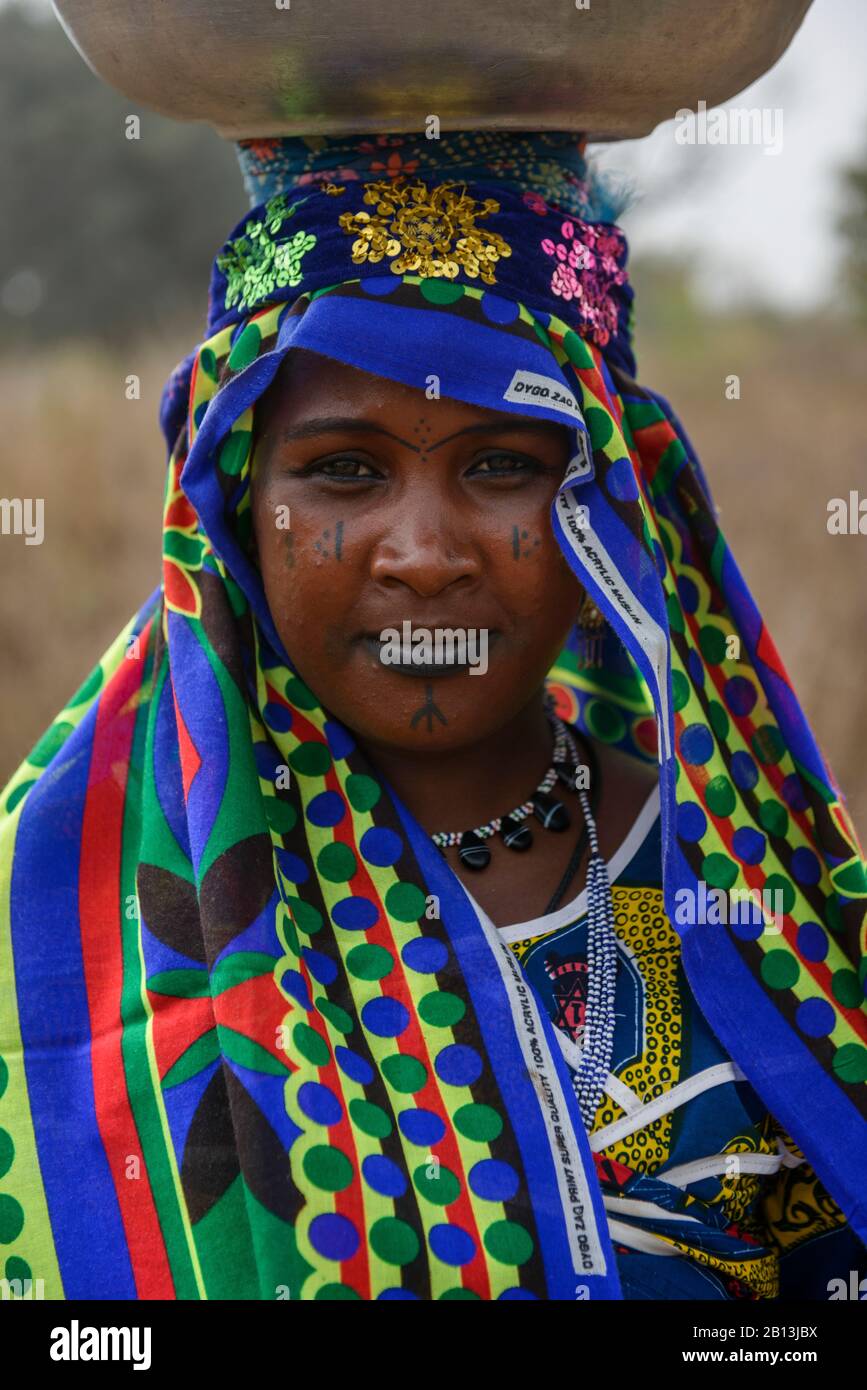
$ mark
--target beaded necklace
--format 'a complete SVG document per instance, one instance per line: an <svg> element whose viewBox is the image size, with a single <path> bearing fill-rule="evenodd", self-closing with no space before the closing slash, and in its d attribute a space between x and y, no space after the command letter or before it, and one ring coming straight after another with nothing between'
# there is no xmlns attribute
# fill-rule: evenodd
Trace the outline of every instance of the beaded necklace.
<svg viewBox="0 0 867 1390"><path fill-rule="evenodd" d="M552 764L531 797L512 811L470 831L436 833L430 837L444 855L447 848L457 844L462 862L469 868L484 869L491 860L491 852L484 841L499 832L505 845L514 850L527 850L533 838L525 819L533 813L546 829L563 830L571 823L567 807L548 795L558 779L577 790L584 817L584 831L590 846L587 879L588 917L588 985L581 1060L572 1080L585 1128L589 1134L611 1070L615 1021L614 1004L617 973L617 940L614 928L614 912L607 866L600 849L596 824L587 791L578 784L577 771L580 765L576 743L568 727L548 707L546 711L555 733ZM583 835L570 866L573 873L583 848ZM555 898L559 896L566 882L562 881Z"/></svg>

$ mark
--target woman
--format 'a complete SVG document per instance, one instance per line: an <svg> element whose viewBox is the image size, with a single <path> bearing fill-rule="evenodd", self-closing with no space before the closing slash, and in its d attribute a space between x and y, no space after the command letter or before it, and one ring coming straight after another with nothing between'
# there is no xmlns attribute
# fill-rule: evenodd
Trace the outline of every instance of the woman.
<svg viewBox="0 0 867 1390"><path fill-rule="evenodd" d="M212 270L207 335L166 386L161 417L169 448L162 582L11 780L4 794L1 1039L9 1071L0 1117L11 1136L4 1210L7 1278L44 1279L46 1298L827 1298L865 1262L863 1087L867 1074L859 928L865 869L848 816L718 527L698 460L667 403L635 382L625 244L574 135L463 132L432 143L399 136L357 142L277 140L240 147L254 208L224 245ZM733 910L752 891L761 907Z"/></svg>

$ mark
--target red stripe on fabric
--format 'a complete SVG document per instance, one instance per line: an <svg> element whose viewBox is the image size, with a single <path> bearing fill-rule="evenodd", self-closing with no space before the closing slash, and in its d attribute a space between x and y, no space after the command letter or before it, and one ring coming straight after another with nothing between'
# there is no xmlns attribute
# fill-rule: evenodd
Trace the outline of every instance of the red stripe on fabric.
<svg viewBox="0 0 867 1390"><path fill-rule="evenodd" d="M335 1061L322 1014L315 1009L302 1019L321 1039L329 1053L329 1062L317 1067L319 1081L341 1100L341 1116L336 1124L328 1126L329 1142L351 1159L360 1178L360 1166L353 1128L349 1116L349 1101L344 1089L343 1076ZM335 1213L347 1218L359 1234L359 1247L354 1256L341 1262L341 1282L347 1283L366 1301L370 1301L371 1285L368 1244L364 1237L365 1223L363 1193L360 1181L333 1195ZM290 711L293 719L293 730L302 741L323 742L318 730L308 721L266 680L268 700ZM300 955L296 966L304 982L309 998L313 1001L321 988L313 978L306 960ZM281 1022L288 1008L294 1013L300 1012L300 1005L286 1002L281 994ZM337 790L339 786L332 771L328 787ZM289 1059L283 1054L284 1065Z"/></svg>
<svg viewBox="0 0 867 1390"><path fill-rule="evenodd" d="M110 678L98 702L87 791L82 822L79 869L79 909L81 942L91 1033L90 1046L96 1117L107 1161L114 1182L138 1296L147 1299L174 1299L175 1292L168 1258L129 1097L123 1060L121 1002L123 980L121 878L123 819L129 762L144 662L125 658ZM137 1156L143 1172L137 1180L126 1177L127 1160ZM140 635L143 649L147 645L150 621Z"/></svg>
<svg viewBox="0 0 867 1390"><path fill-rule="evenodd" d="M190 379L187 410L189 423L192 428L191 432L198 433L195 422L194 402L199 370L200 355L197 353L193 361ZM193 437L187 439L188 447L191 448L194 441Z"/></svg>
<svg viewBox="0 0 867 1390"><path fill-rule="evenodd" d="M423 1088L413 1093L413 1100L418 1108L431 1110L443 1119L446 1131L443 1139L430 1146L430 1152L455 1174L463 1172L462 1160L435 1075L432 1059L415 1017L411 993L402 964L399 944L392 936L384 906L366 869L354 837L351 818L347 818L332 829L335 839L349 846L355 854L359 868L346 885L347 892L367 897L377 905L379 913L377 923L363 935L366 942L383 946L395 960L395 968L389 976L385 993L403 1003L411 1020L395 1044L400 1052L424 1061L428 1077ZM475 1244L476 1254L460 1271L463 1286L477 1292L482 1299L490 1300L490 1282L480 1234L467 1193L467 1184L462 1182L459 1198L441 1209L445 1219L452 1219L471 1235ZM304 741L324 742L318 730L293 707L293 732ZM340 793L340 783L331 767L324 777L327 788ZM347 1273L353 1270L356 1261L366 1260L366 1251L360 1250L353 1260L344 1263ZM336 1194L335 1208L343 1214L351 1214L340 1204L347 1194ZM269 685L269 697L289 708L287 702Z"/></svg>

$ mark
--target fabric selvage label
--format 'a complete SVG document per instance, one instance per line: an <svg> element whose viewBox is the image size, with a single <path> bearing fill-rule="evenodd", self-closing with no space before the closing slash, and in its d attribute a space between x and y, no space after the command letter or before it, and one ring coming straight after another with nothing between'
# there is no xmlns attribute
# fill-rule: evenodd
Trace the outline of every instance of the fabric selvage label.
<svg viewBox="0 0 867 1390"><path fill-rule="evenodd" d="M503 399L512 402L518 402L547 407L558 411L584 423L584 418L576 398L568 389L564 382L552 377L526 370L515 370L511 383L503 395Z"/></svg>
<svg viewBox="0 0 867 1390"><path fill-rule="evenodd" d="M591 1193L553 1057L537 1018L535 997L510 948L498 937L490 943L502 977L521 1049L539 1104L550 1146L574 1271L578 1275L605 1276L607 1267L597 1228ZM483 928L490 941L490 932L483 921Z"/></svg>

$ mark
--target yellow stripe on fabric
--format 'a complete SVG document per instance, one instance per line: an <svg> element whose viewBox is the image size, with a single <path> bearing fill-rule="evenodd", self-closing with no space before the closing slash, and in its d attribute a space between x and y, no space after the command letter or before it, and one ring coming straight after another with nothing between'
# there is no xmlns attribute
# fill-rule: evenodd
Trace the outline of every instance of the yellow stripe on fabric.
<svg viewBox="0 0 867 1390"><path fill-rule="evenodd" d="M469 1174L475 1163L493 1156L487 1143L466 1138L451 1121L451 1117L460 1106L473 1103L474 1099L470 1086L456 1087L440 1080L431 1065L430 1077L438 1089L460 1157L462 1172L457 1175L472 1210L481 1241L481 1253L487 1264L492 1299L516 1283L516 1269L485 1256L484 1234L490 1225L508 1219L508 1213L501 1202L478 1198L469 1183ZM435 1052L458 1041L452 1027L425 1024L420 1013L420 1004L425 997L440 991L431 989L430 978L405 966L404 975L412 1001L413 1013L425 1042L427 1056L433 1061L431 1030L435 1027L436 1041ZM395 871L365 864L382 902L389 888L399 880ZM397 928L401 933L399 955L408 942L424 935L417 923L395 923L388 920L397 947ZM446 1288L455 1286L456 1272L453 1266L444 1264L429 1250L430 1270L438 1269L447 1275ZM356 813L357 820L364 822L364 830L375 823L369 813ZM451 1105L447 1102L453 1092L458 1098ZM415 1097L407 1097L405 1104L415 1103ZM443 1213L444 1208L437 1207L434 1214ZM435 1218L429 1225L439 1224ZM426 1199L419 1193L422 1204ZM430 1227L426 1221L426 1234Z"/></svg>
<svg viewBox="0 0 867 1390"><path fill-rule="evenodd" d="M455 1267L440 1260L430 1248L430 1230L442 1220L447 1206L429 1201L414 1182L413 1191L427 1247L424 1253L431 1276L431 1295L434 1300L461 1283ZM347 965L347 956L366 934L345 931L334 924L334 937L352 996L355 1013L362 1029L361 1011L369 1002L386 994L379 981L359 978ZM418 1059L439 1090L442 1108L449 1118L458 1105L473 1103L470 1087L454 1087L455 1097L450 1106L436 1078L428 1047L430 1034L425 1032L418 1011L419 1000L431 990L406 972L416 1022L424 1042L424 1057ZM381 1065L397 1052L394 1041L365 1029L365 1040L391 1100L393 1114L412 1105L411 1093L393 1087ZM296 1230L300 1251L312 1265L322 1267L323 1258L310 1243L309 1226L316 1213L334 1209L319 1192L300 1217ZM294 1174L301 1190L310 1190L304 1174L304 1158L317 1139L309 1134L309 1120L297 1113L291 1117L306 1130L289 1152ZM398 1267L382 1261L370 1247L369 1258L372 1297L399 1281ZM384 1214L393 1215L394 1203L372 1192L361 1179L367 1238L373 1223ZM339 841L330 828L305 822L305 831L314 865L323 849ZM505 1216L501 1203L485 1203L483 1212L465 1181L464 1185L483 1242L486 1225ZM406 1138L398 1125L396 1131L410 1175L429 1165L432 1156ZM387 891L401 881L394 869L379 868L365 862L364 866L383 905ZM320 892L328 913L349 893L346 881L333 882L323 877L317 868ZM491 1154L486 1144L464 1142L452 1126L465 1175L472 1163ZM514 1284L514 1270L487 1260L483 1243L479 1250L487 1265L492 1287L498 1292ZM304 811L315 796L326 789L325 777L302 774L297 777ZM382 1153L382 1147L353 1120L353 1135L360 1162L370 1153ZM354 844L376 823L370 813L351 810ZM270 731L288 762L302 741L292 732L286 734ZM401 969L397 925L382 908L389 929L395 968ZM297 711L324 737L324 717L319 707ZM324 1019L331 1049L345 1040L326 1013ZM349 771L333 764L347 805L351 805L344 784ZM332 1280L317 1271L309 1277L318 1288ZM287 1096L294 1110L298 1081L287 1085ZM401 923L406 929L406 941L421 934L417 926ZM455 1040L451 1028L442 1028L442 1045ZM260 667L258 674L260 704L264 701L265 691ZM359 1100L366 1100L363 1086L351 1084ZM291 950L284 959L294 966L294 954ZM341 1076L342 1091L348 1093L347 1079ZM271 784L260 778L266 795Z"/></svg>
<svg viewBox="0 0 867 1390"><path fill-rule="evenodd" d="M0 1052L10 1069L6 1092L0 1099L0 1125L9 1131L16 1151L10 1172L17 1180L22 1171L26 1197L24 1226L20 1236L3 1250L6 1261L20 1257L30 1265L34 1279L43 1279L45 1298L62 1299L64 1294L52 1236L47 1202L41 1178L27 1093L18 1014L14 996L14 963L12 953L10 915L11 875L17 826L27 800L26 793L11 811L0 817L0 996ZM66 734L57 752L97 702L109 679L126 657L137 616L133 615L114 639L82 685L55 718L50 728L62 728ZM25 757L0 796L4 806L10 795L29 781L37 781L46 766L31 762ZM19 1113L13 1120L9 1100L17 1093ZM36 1251L38 1269L32 1260Z"/></svg>
<svg viewBox="0 0 867 1390"><path fill-rule="evenodd" d="M636 677L645 693L645 699L633 698L620 689L614 689L601 691L598 679L563 667L555 665L548 672L546 680L563 684L597 698L602 698L638 716L652 716L654 712L653 701L643 675L636 669Z"/></svg>
<svg viewBox="0 0 867 1390"><path fill-rule="evenodd" d="M814 919L816 911L775 850L770 831L753 817L740 790L728 773L720 741L674 643L671 647L672 671L681 674L688 697L677 710L686 724L699 723L706 727L714 743L714 757L707 761L713 776L724 775L735 796L735 808L724 819L736 830L739 824L757 828L765 837L766 849L758 869L764 879L777 874L790 885L795 900L786 916L792 924ZM860 1041L860 1037L825 986L814 977L794 946L768 920L756 942L767 960L773 951L785 952L797 965L798 977L790 982L783 972L779 988L789 990L801 1002L818 996L826 999L835 1012L835 1026L828 1036L836 1047ZM703 782L704 797L682 771L677 784L678 806L694 801L707 813L707 828L699 844L704 861L712 853L724 856L738 871L726 893L752 891L742 864L734 859L705 803L709 778ZM665 522L673 569L693 582L699 597L694 616L698 629L713 628L725 639L732 636L743 642L731 619L710 612L710 589L700 572L682 561L682 552L675 528ZM760 804L766 801L784 805L764 766L745 739L734 717L729 716L725 747L731 757L739 751L749 755L758 773L752 794ZM748 717L757 730L769 725L777 728L775 717L751 663L728 656L717 664L727 680L736 674L749 681L758 698ZM790 849L806 848L815 853L821 877L815 891L827 894L834 892L828 865L789 810L784 838ZM828 953L821 966L830 970L852 970L852 964L831 931L827 930ZM785 745L774 765L783 779L797 770ZM709 669L690 628L685 622L683 639ZM766 988L773 990L773 968L763 965L761 974ZM723 705L721 694L708 676L711 687L708 697ZM802 814L814 821L812 808ZM675 592L671 581L665 586Z"/></svg>
<svg viewBox="0 0 867 1390"><path fill-rule="evenodd" d="M306 1019L306 1010L286 990L282 981L287 969L300 973L298 930L285 903L279 904L276 916L277 933L285 952L275 965L274 980L288 1007L283 1022L283 1049L295 1068L285 1082L284 1099L287 1114L301 1132L290 1147L289 1158L293 1179L306 1201L295 1222L297 1252L312 1267L302 1284L302 1298L315 1299L319 1291L341 1282L341 1260L329 1260L310 1242L310 1226L317 1217L338 1212L337 1196L311 1178L310 1169L320 1148L339 1150L331 1144L326 1125L320 1135L298 1102L298 1092L308 1081L321 1084L320 1069L329 1063L336 1068L335 1047L347 1044L347 1036L337 1027L334 1018L317 1006L317 997L309 982L313 978L308 970L307 986L328 1040L329 1059L318 1059L316 1038ZM354 1081L341 1069L339 1073L340 1095L352 1133L365 1228L359 1235L362 1241L375 1221L395 1216L393 1200L372 1190L361 1178L361 1166L367 1157L383 1155L381 1143L352 1120L350 1106L367 1103L364 1085ZM400 1280L394 1267L377 1260L368 1249L368 1263L371 1300ZM326 789L325 777L296 774L304 810L314 796ZM295 734L267 730L287 762L302 741ZM324 739L322 710L297 710ZM257 650L257 691L260 708L266 703L265 678ZM275 855L275 875L285 894L296 896L296 886L284 878ZM265 735L266 727L251 709L252 737ZM258 780L264 797L274 796L275 786L261 775ZM316 851L314 827L307 822L307 834L314 860ZM334 837L325 834L322 843L331 843ZM280 837L272 827L272 842Z"/></svg>
<svg viewBox="0 0 867 1390"><path fill-rule="evenodd" d="M20 1232L3 1244L4 1267L0 1274L14 1273L16 1266L6 1262L24 1260L34 1282L32 1297L59 1300L65 1296L54 1244L47 1201L41 1174L29 1101L17 1004L11 934L11 876L15 839L24 801L0 824L0 1060L0 1067L9 1069L4 1088L0 1075L0 1129L8 1135L15 1149L11 1164L0 1180L0 1204L6 1208L3 1221L7 1234L22 1220Z"/></svg>

